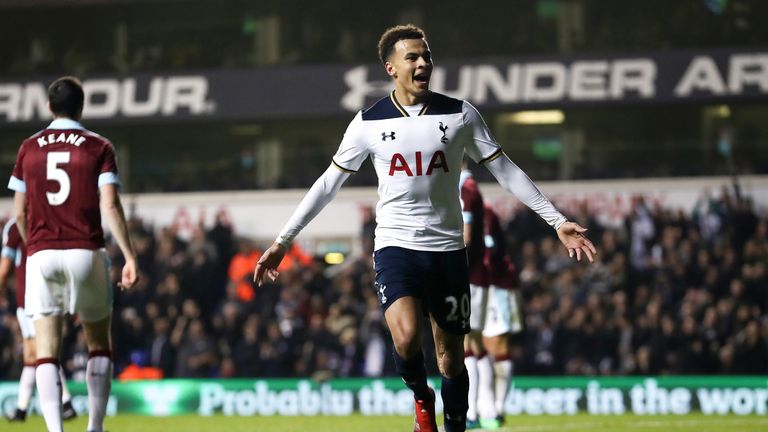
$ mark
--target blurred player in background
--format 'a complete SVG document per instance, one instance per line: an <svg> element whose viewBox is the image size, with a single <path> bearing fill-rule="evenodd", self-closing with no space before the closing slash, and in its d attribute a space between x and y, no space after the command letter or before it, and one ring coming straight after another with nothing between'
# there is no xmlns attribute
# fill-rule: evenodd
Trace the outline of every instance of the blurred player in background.
<svg viewBox="0 0 768 432"><path fill-rule="evenodd" d="M464 335L469 332L470 309L469 278L463 231L462 211L459 199L459 178L464 153L491 171L505 188L512 192L553 226L571 256L585 254L591 262L595 247L581 234L586 230L562 216L518 167L507 158L493 138L476 109L467 102L429 91L429 84L433 68L432 57L423 31L412 25L394 27L385 31L378 44L380 58L396 89L369 108L358 113L348 127L341 144L329 167L312 186L273 244L262 256L256 266L254 280L261 284L265 275L274 281L278 274L277 268L295 237L333 198L346 179L358 170L366 159L371 158L379 180L374 261L376 273L375 287L395 348L396 369L407 386L415 393L415 432L437 431L434 408L435 396L427 384L421 337L425 314L429 315L440 373L446 432L464 431L466 427L468 377L464 362ZM457 139L462 130L465 139Z"/></svg>
<svg viewBox="0 0 768 432"><path fill-rule="evenodd" d="M485 264L488 270L489 284L485 323L482 333L484 346L493 362L493 380L483 383L485 390L481 390L480 397L481 405L490 405L494 407L497 416L494 422L480 425L486 429L497 428L504 424L504 406L511 382L513 368L511 338L523 330L521 303L515 288L519 286L517 270L506 250L505 236L498 217L494 210L486 204L484 211L486 253L485 254Z"/></svg>
<svg viewBox="0 0 768 432"><path fill-rule="evenodd" d="M493 428L498 415L493 404L482 404L478 407L478 400L489 399L487 395L480 395L489 389L487 383L493 382L493 367L483 345L482 332L485 325L489 282L487 269L485 263L486 247L484 239L485 235L484 202L478 186L469 169L465 157L460 176L460 195L464 225L463 237L467 250L469 273L470 298L471 302L470 331L464 341L465 357L464 361L469 380L468 394L467 429L480 427L481 420L484 428Z"/></svg>
<svg viewBox="0 0 768 432"><path fill-rule="evenodd" d="M28 406L35 387L35 364L36 360L34 323L26 314L24 308L26 257L26 248L17 227L15 219L11 218L4 226L2 232L2 251L0 257L0 296L4 294L10 272L14 268L16 296L17 317L23 340L23 359L24 365L20 377L16 411L6 418L12 422L22 422L26 420ZM60 377L62 385L63 420L73 419L77 415L71 403L71 395L65 383L64 369L60 369Z"/></svg>
<svg viewBox="0 0 768 432"><path fill-rule="evenodd" d="M61 382L59 361L64 315L77 313L83 325L89 353L86 374L89 403L88 431L102 432L106 406L111 387L112 371L110 327L113 295L108 273L108 261L101 221L102 213L125 258L121 280L118 284L123 290L132 287L137 279L136 257L129 236L124 214L117 190L119 183L114 147L107 139L87 130L79 123L84 103L84 92L79 80L72 77L62 77L53 82L48 89L49 107L54 119L47 128L33 135L21 144L8 187L15 191L14 204L18 229L27 246L27 258L25 309L34 322L36 337L36 379L41 411L49 432L62 432Z"/></svg>

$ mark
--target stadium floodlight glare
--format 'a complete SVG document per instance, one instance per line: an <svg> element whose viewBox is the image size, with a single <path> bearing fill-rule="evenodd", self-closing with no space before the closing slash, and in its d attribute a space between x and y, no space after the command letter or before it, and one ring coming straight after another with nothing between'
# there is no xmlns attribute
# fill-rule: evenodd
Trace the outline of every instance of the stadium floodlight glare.
<svg viewBox="0 0 768 432"><path fill-rule="evenodd" d="M263 133L263 126L258 124L243 124L241 125L236 125L231 127L231 131L232 135L242 136L246 136L259 135Z"/></svg>
<svg viewBox="0 0 768 432"><path fill-rule="evenodd" d="M731 111L729 106L727 105L719 105L715 107L714 112L717 117L724 118L729 118L731 115Z"/></svg>
<svg viewBox="0 0 768 432"><path fill-rule="evenodd" d="M327 264L331 265L335 265L343 263L345 259L344 254L339 252L329 252L331 253L326 253L324 259Z"/></svg>
<svg viewBox="0 0 768 432"><path fill-rule="evenodd" d="M538 124L560 124L564 122L565 118L563 111L559 110L540 110L538 111L523 111L510 113L506 115L504 120L509 123L520 124L527 124L531 125Z"/></svg>

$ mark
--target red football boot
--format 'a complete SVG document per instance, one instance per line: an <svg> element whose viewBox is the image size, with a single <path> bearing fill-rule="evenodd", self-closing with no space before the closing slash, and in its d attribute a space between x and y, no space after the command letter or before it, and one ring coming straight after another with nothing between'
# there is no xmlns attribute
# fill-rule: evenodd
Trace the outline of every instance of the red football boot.
<svg viewBox="0 0 768 432"><path fill-rule="evenodd" d="M435 394L433 389L429 388L430 398L429 400L415 400L415 417L414 432L436 432L438 431L436 423L435 408Z"/></svg>

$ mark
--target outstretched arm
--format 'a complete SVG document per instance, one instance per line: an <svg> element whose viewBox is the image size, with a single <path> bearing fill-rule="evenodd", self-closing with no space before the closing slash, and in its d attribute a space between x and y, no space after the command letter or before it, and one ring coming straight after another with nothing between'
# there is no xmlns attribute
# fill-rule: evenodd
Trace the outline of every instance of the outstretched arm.
<svg viewBox="0 0 768 432"><path fill-rule="evenodd" d="M589 261L593 263L593 256L597 253L595 248L591 241L584 236L584 233L587 229L574 222L565 221L557 230L557 235L560 240L567 249L570 257L572 258L575 254L578 261L581 260L582 253L585 254Z"/></svg>
<svg viewBox="0 0 768 432"><path fill-rule="evenodd" d="M568 221L541 192L538 188L523 171L502 152L496 158L489 161L484 164L495 177L502 187L516 196L526 205L533 210L557 231L558 238L568 250L570 257L576 256L580 262L582 253L586 255L590 262L593 262L593 255L597 253L594 245L582 234L588 230L575 223Z"/></svg>
<svg viewBox="0 0 768 432"><path fill-rule="evenodd" d="M556 230L559 238L569 252L569 256L573 257L574 253L579 261L583 252L591 262L596 251L593 245L583 234L586 229L566 219L541 192L525 173L505 155L488 128L478 111L469 102L464 102L463 111L464 123L472 128L472 140L466 148L467 153L477 162L486 166L504 189L514 194L525 204L534 211Z"/></svg>
<svg viewBox="0 0 768 432"><path fill-rule="evenodd" d="M273 281L278 277L277 268L282 260L289 245L304 227L334 198L341 186L351 174L342 171L333 164L318 179L313 185L302 200L272 246L264 253L257 263L254 274L254 281L261 287L265 273Z"/></svg>

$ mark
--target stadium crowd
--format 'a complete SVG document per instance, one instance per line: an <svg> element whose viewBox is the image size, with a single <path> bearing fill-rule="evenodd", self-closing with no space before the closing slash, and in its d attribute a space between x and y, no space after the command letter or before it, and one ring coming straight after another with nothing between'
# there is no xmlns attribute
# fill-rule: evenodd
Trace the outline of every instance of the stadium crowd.
<svg viewBox="0 0 768 432"><path fill-rule="evenodd" d="M648 205L639 197L621 227L601 226L586 204L569 218L588 228L599 250L594 266L570 262L548 226L531 211L519 209L506 228L510 250L516 261L525 308L526 331L517 337L517 374L547 375L768 374L768 219L755 213L751 199L740 194L738 189L724 188L717 197L705 191L692 214ZM113 332L116 374L122 378L155 377L310 377L320 380L333 377L394 375L391 347L373 288L374 276L369 256L374 222L370 214L363 224L363 255L330 267L294 248L282 266L280 281L255 288L252 283L252 269L261 252L247 239L238 238L223 216L209 229L198 227L189 240L182 240L174 227L154 227L134 217L130 223L142 273L140 281L131 291L116 291ZM17 380L21 365L21 341L10 291L0 301L0 379ZM68 323L63 365L72 379L84 379L87 352L82 328L75 321ZM114 244L107 248L113 260L113 280L119 278L120 252Z"/></svg>

